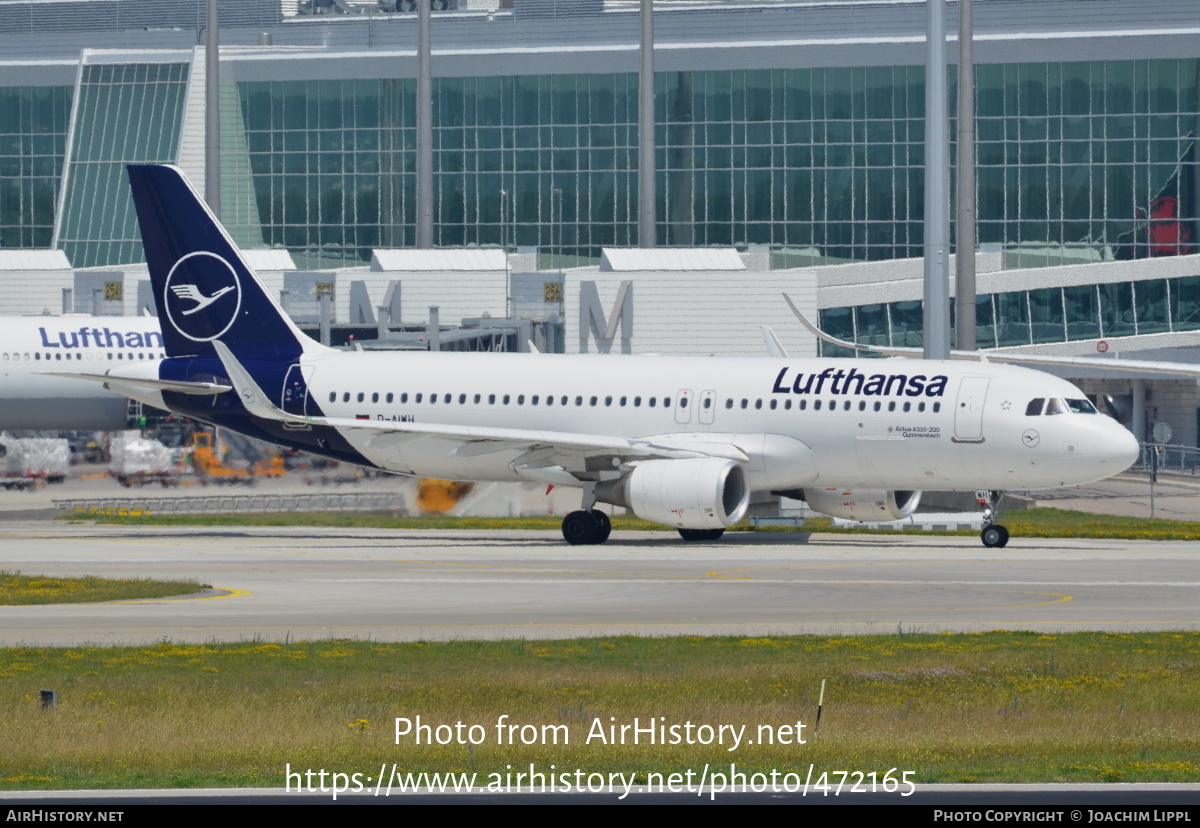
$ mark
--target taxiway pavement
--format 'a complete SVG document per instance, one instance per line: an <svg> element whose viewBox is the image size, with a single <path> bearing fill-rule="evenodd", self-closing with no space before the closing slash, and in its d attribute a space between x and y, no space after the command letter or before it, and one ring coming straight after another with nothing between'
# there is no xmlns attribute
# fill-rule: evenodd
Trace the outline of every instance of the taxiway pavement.
<svg viewBox="0 0 1200 828"><path fill-rule="evenodd" d="M714 544L685 544L672 533L616 532L603 547L567 547L557 532L272 528L122 527L48 522L6 523L0 533L0 568L32 574L195 578L218 589L199 597L91 604L0 607L0 645L136 644L168 640L189 642L361 638L390 641L489 638L545 638L614 635L701 635L834 634L1032 629L1037 631L1196 629L1200 626L1200 546L1194 542L1144 542L1015 538L1005 550L986 549L971 537L733 534Z"/></svg>

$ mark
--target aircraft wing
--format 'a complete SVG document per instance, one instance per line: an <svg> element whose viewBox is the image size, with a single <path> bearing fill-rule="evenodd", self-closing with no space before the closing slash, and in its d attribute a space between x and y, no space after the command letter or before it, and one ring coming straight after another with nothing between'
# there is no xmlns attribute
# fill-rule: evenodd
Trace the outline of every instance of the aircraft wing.
<svg viewBox="0 0 1200 828"><path fill-rule="evenodd" d="M522 429L304 416L289 414L272 403L226 345L216 339L213 344L243 404L255 416L296 425L319 425L333 427L365 447L381 449L419 439L443 439L459 444L451 453L456 456L475 456L495 452L519 450L525 452L524 462L532 470L562 465L558 461L570 456L577 460L590 456L609 456L623 460L670 458L720 457L749 463L749 456L734 444L703 439L702 434L693 439L676 435L668 438L626 438L594 434ZM565 481L531 473L530 478L559 482Z"/></svg>
<svg viewBox="0 0 1200 828"><path fill-rule="evenodd" d="M1113 371L1135 371L1171 376L1200 377L1200 366L1180 363L1096 357L1064 356L997 351L992 350L972 351L952 350L950 354L950 359L1020 364L1089 368ZM806 317L785 293L785 300L802 325L821 340L836 346L866 353L872 353L892 357L923 358L923 350L919 348L865 345L840 339L824 332Z"/></svg>

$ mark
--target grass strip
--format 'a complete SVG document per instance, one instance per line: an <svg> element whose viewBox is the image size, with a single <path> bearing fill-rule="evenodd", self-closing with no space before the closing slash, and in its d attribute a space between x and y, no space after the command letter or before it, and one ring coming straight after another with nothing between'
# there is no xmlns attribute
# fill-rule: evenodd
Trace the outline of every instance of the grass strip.
<svg viewBox="0 0 1200 828"><path fill-rule="evenodd" d="M1200 772L1200 632L1129 634L992 632L939 635L649 638L615 637L576 640L415 643L348 641L0 649L0 788L284 786L285 767L377 775L381 764L406 772L476 773L479 785L508 770L609 772L670 773L736 767L745 772L821 772L911 770L916 782L1194 782ZM667 725L747 726L740 744L655 744L608 741L609 725L631 725L635 719ZM480 743L420 744L395 734L397 716L432 726L479 725ZM58 689L58 707L39 710L38 688ZM814 729L817 697L823 679L828 682L820 731ZM498 722L518 727L499 740Z"/></svg>
<svg viewBox="0 0 1200 828"><path fill-rule="evenodd" d="M150 515L134 516L95 515L94 522L127 525L222 526L310 526L394 529L554 530L560 529L561 517L552 516L509 518L431 516L399 516L374 513L323 512L288 512L227 515ZM1002 520L1014 537L1120 539L1129 540L1191 540L1200 538L1200 522L1124 517L1040 507L1034 509L1009 512ZM808 518L801 531L808 533L861 534L895 534L897 530L866 527L835 527L828 518ZM675 532L669 528L628 515L612 517L614 531L633 530ZM976 536L975 530L929 531L908 527L902 534ZM729 531L792 532L797 530L784 527L754 527L746 522L732 526ZM68 516L66 520L78 520L78 516Z"/></svg>
<svg viewBox="0 0 1200 828"><path fill-rule="evenodd" d="M211 587L194 580L166 581L142 578L130 579L112 579L93 576L71 577L56 577L44 575L27 575L12 571L0 570L0 605L17 605L83 603L123 600L149 599L193 594Z"/></svg>

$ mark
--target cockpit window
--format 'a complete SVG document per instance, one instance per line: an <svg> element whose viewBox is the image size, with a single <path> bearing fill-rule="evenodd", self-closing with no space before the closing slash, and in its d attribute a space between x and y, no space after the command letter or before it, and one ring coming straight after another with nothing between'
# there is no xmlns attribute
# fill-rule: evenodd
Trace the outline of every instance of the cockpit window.
<svg viewBox="0 0 1200 828"><path fill-rule="evenodd" d="M1036 416L1041 415L1045 400L1044 398L1035 398L1027 405L1026 416Z"/></svg>
<svg viewBox="0 0 1200 828"><path fill-rule="evenodd" d="M1067 403L1073 413L1096 414L1097 411L1093 404L1087 399L1067 399Z"/></svg>
<svg viewBox="0 0 1200 828"><path fill-rule="evenodd" d="M1069 413L1069 409L1065 401L1059 398L1052 398L1048 400L1045 412L1047 416L1051 415L1064 414Z"/></svg>

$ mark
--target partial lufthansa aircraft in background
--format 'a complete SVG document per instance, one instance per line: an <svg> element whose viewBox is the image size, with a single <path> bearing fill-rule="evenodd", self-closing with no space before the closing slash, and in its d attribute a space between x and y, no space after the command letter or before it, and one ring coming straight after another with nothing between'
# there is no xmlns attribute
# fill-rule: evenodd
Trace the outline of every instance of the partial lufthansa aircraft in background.
<svg viewBox="0 0 1200 828"><path fill-rule="evenodd" d="M101 373L111 368L155 362L166 355L157 317L99 317L72 315L0 318L0 430L60 430L103 431L127 428L129 416L127 398L96 383L82 383L75 379L49 375L52 371Z"/></svg>
<svg viewBox="0 0 1200 828"><path fill-rule="evenodd" d="M1139 444L1123 426L1098 412L1077 387L1052 375L989 362L886 360L442 353L343 352L323 347L297 329L248 267L236 246L177 167L130 166L129 173L168 356L163 360L103 363L108 370L63 372L108 383L112 389L157 407L289 447L402 474L479 481L529 481L582 488L582 508L563 519L563 536L572 544L602 543L611 527L598 502L626 507L647 520L673 527L687 540L712 540L745 515L752 492L771 492L804 499L819 512L864 520L897 519L915 511L922 490L991 490L994 507L1002 490L1056 487L1094 481L1123 471L1136 457ZM1009 536L1004 527L989 523L981 537L987 546L1004 546Z"/></svg>

